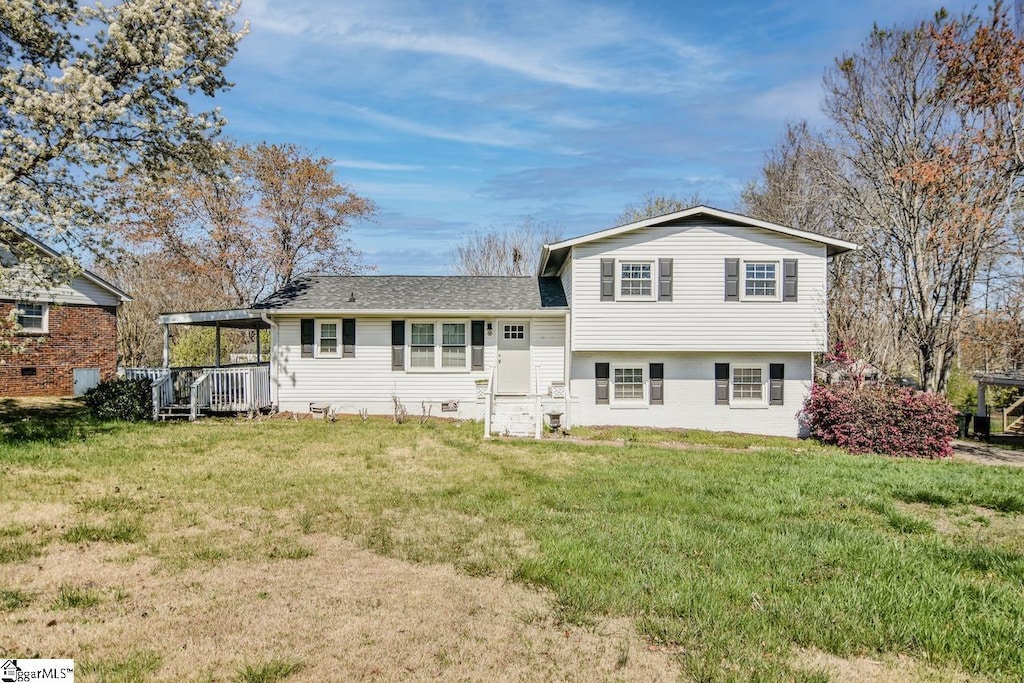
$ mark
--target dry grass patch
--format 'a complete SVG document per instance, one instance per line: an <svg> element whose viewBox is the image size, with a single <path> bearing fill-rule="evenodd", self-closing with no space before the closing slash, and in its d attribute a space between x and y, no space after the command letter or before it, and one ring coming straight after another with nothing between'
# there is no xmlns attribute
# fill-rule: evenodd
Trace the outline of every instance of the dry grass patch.
<svg viewBox="0 0 1024 683"><path fill-rule="evenodd" d="M493 578L472 578L445 566L417 565L378 556L336 538L314 533L305 538L316 554L289 562L232 560L182 571L168 571L149 557L115 565L101 552L83 553L71 548L56 548L35 567L17 566L10 578L34 593L51 597L59 593L70 572L96 596L121 594L122 600L105 599L85 610L65 610L55 616L43 599L17 608L18 628L4 628L0 648L7 653L43 652L50 656L74 656L82 663L83 681L117 678L114 671L146 671L138 680L281 680L261 678L257 674L277 671L275 661L302 666L293 678L305 680L587 680L676 680L680 671L671 654L650 651L628 620L601 621L593 628L564 625L552 608L552 596Z"/></svg>
<svg viewBox="0 0 1024 683"><path fill-rule="evenodd" d="M832 683L981 683L987 679L972 676L961 671L949 668L939 668L906 656L888 656L883 658L861 657L840 657L814 649L796 650L794 657L796 664L811 673L815 672L824 673Z"/></svg>

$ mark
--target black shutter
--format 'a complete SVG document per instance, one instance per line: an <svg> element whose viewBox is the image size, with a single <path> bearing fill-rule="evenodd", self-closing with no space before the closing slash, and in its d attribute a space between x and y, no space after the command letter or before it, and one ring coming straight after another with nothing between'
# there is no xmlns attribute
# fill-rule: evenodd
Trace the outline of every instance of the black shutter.
<svg viewBox="0 0 1024 683"><path fill-rule="evenodd" d="M798 261L795 259L784 259L783 264L783 301L790 302L796 302L798 289L797 285L798 279Z"/></svg>
<svg viewBox="0 0 1024 683"><path fill-rule="evenodd" d="M301 358L310 358L314 357L315 338L315 319L300 319L300 332Z"/></svg>
<svg viewBox="0 0 1024 683"><path fill-rule="evenodd" d="M392 341L392 370L404 370L405 327L405 322L402 320L393 320L391 333Z"/></svg>
<svg viewBox="0 0 1024 683"><path fill-rule="evenodd" d="M611 301L615 299L614 292L614 283L615 277L614 275L615 263L614 259L601 259L600 264L601 268L600 291L600 297L601 301Z"/></svg>
<svg viewBox="0 0 1024 683"><path fill-rule="evenodd" d="M653 405L660 405L664 403L664 363L651 363L649 366L650 388L649 402Z"/></svg>
<svg viewBox="0 0 1024 683"><path fill-rule="evenodd" d="M342 319L342 358L350 358L355 357L356 329L356 323L355 319Z"/></svg>
<svg viewBox="0 0 1024 683"><path fill-rule="evenodd" d="M739 259L725 259L725 301L739 301Z"/></svg>
<svg viewBox="0 0 1024 683"><path fill-rule="evenodd" d="M610 367L609 363L595 363L595 369L596 387L595 404L609 404L609 383Z"/></svg>
<svg viewBox="0 0 1024 683"><path fill-rule="evenodd" d="M770 391L769 394L770 399L769 401L770 405L784 405L784 394L783 390L784 382L784 364L769 364Z"/></svg>
<svg viewBox="0 0 1024 683"><path fill-rule="evenodd" d="M658 301L671 301L673 296L673 259L659 259L659 278Z"/></svg>
<svg viewBox="0 0 1024 683"><path fill-rule="evenodd" d="M471 370L484 370L484 332L485 324L483 320L473 320L471 323Z"/></svg>
<svg viewBox="0 0 1024 683"><path fill-rule="evenodd" d="M729 405L729 399L730 367L728 363L715 363L715 405Z"/></svg>

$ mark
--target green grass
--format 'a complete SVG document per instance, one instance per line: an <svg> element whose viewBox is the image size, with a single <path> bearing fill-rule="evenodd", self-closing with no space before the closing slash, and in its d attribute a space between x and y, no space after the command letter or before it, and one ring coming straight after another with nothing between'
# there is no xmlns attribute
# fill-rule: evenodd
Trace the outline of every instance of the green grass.
<svg viewBox="0 0 1024 683"><path fill-rule="evenodd" d="M246 664L239 668L236 680L240 683L273 683L284 680L302 669L302 664L296 660L286 659L276 659L262 664Z"/></svg>
<svg viewBox="0 0 1024 683"><path fill-rule="evenodd" d="M64 610L88 608L97 605L100 601L100 597L96 591L88 588L80 588L65 584L59 588L58 593L52 605L52 610Z"/></svg>
<svg viewBox="0 0 1024 683"><path fill-rule="evenodd" d="M80 664L77 671L80 675L89 676L100 681L116 681L120 683L141 683L151 679L153 674L159 669L162 659L158 654L151 652L133 652L125 656L117 659L94 661L87 659Z"/></svg>
<svg viewBox="0 0 1024 683"><path fill-rule="evenodd" d="M4 539L0 538L0 564L24 562L38 556L42 553L42 548L40 544L31 541L20 539Z"/></svg>
<svg viewBox="0 0 1024 683"><path fill-rule="evenodd" d="M137 520L122 518L116 518L104 524L93 524L85 522L78 523L68 528L62 536L62 540L69 543L98 542L119 543L134 543L144 539L144 534L141 525Z"/></svg>
<svg viewBox="0 0 1024 683"><path fill-rule="evenodd" d="M9 504L54 504L78 496L78 516L56 542L113 541L130 544L173 569L223 561L300 560L313 550L301 538L312 533L342 536L384 555L417 562L450 563L467 574L503 576L552 590L563 619L588 624L608 615L630 617L646 635L679 651L687 676L702 680L819 680L791 663L794 648L816 648L842 657L899 654L998 680L1024 677L1024 540L1022 472L1012 468L848 455L804 441L732 434L605 429L574 430L574 436L608 440L608 445L582 445L562 440L484 442L479 425L434 421L424 424L340 418L337 422L276 420L257 422L205 420L194 424L141 425L91 432L86 440L0 442L0 463L10 480ZM239 670L239 680L279 680L295 662L276 660ZM116 516L99 526L89 517L98 513Z"/></svg>
<svg viewBox="0 0 1024 683"><path fill-rule="evenodd" d="M30 594L20 589L0 589L0 612L8 612L28 606L32 602Z"/></svg>

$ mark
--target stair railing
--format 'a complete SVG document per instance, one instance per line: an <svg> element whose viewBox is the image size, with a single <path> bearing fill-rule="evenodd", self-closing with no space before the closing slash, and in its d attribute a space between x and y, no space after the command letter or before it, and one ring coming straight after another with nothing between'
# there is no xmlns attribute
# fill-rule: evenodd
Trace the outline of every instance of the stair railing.
<svg viewBox="0 0 1024 683"><path fill-rule="evenodd" d="M212 401L212 384L211 379L213 375L210 371L201 374L199 378L192 383L190 389L190 420L195 421L199 416L203 408L209 408Z"/></svg>
<svg viewBox="0 0 1024 683"><path fill-rule="evenodd" d="M1014 431L1024 423L1024 395L1009 406L1003 408L1003 433Z"/></svg>
<svg viewBox="0 0 1024 683"><path fill-rule="evenodd" d="M154 421L158 420L161 410L164 406L169 405L173 396L172 375L168 373L162 376L152 379L151 389L152 395L152 415Z"/></svg>

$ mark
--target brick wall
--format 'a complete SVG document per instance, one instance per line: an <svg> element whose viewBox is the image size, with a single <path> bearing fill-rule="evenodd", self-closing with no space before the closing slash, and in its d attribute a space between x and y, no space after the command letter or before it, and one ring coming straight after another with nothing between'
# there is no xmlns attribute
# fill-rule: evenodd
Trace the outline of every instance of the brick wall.
<svg viewBox="0 0 1024 683"><path fill-rule="evenodd" d="M15 344L26 342L22 353L4 352L0 358L0 396L68 396L74 394L73 369L78 368L99 368L103 380L116 376L116 308L109 307L62 304L50 305L48 315L48 333L40 335L29 335L14 337ZM8 302L0 302L0 316L6 316L15 304ZM35 368L35 376L23 374L23 368Z"/></svg>

